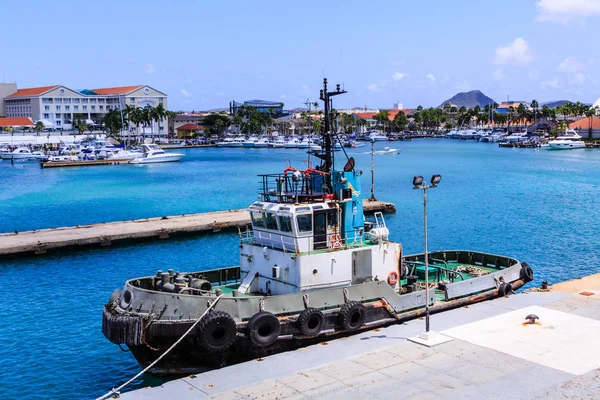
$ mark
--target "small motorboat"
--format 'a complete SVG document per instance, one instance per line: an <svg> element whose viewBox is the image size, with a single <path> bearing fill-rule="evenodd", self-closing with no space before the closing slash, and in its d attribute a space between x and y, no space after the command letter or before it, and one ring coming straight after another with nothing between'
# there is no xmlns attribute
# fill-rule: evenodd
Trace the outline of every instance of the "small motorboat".
<svg viewBox="0 0 600 400"><path fill-rule="evenodd" d="M136 164L161 163L166 162L172 162L179 161L185 154L173 153L168 153L163 150L156 145L152 144L145 144L142 146L144 151L143 156L134 159L129 163Z"/></svg>
<svg viewBox="0 0 600 400"><path fill-rule="evenodd" d="M392 148L388 147L384 147L384 148L385 149L374 152L377 154L399 154L401 150L399 149Z"/></svg>

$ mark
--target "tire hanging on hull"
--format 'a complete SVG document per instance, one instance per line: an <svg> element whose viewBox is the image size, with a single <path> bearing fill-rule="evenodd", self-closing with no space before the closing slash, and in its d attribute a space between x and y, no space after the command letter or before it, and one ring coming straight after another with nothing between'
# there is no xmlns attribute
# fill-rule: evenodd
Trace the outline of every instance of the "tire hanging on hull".
<svg viewBox="0 0 600 400"><path fill-rule="evenodd" d="M197 330L197 334L200 345L207 351L211 353L217 353L227 350L235 341L237 337L236 323L232 317L226 312L217 310L208 313L199 324Z"/></svg>
<svg viewBox="0 0 600 400"><path fill-rule="evenodd" d="M324 318L323 313L319 310L315 308L308 308L303 311L299 316L297 322L298 328L304 336L311 337L317 336L321 332L324 322Z"/></svg>
<svg viewBox="0 0 600 400"><path fill-rule="evenodd" d="M268 312L259 312L250 319L247 326L247 333L252 343L259 347L266 347L274 344L277 340L281 331L281 326L279 320L272 314Z"/></svg>
<svg viewBox="0 0 600 400"><path fill-rule="evenodd" d="M339 317L339 321L345 331L354 331L358 329L363 325L366 315L366 310L363 304L357 301L350 301L342 306L340 310Z"/></svg>

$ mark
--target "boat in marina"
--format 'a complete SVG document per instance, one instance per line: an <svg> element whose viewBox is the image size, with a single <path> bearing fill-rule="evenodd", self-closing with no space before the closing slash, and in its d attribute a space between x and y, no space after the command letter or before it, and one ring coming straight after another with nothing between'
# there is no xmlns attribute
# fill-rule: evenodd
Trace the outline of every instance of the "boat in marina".
<svg viewBox="0 0 600 400"><path fill-rule="evenodd" d="M259 138L254 144L254 147L259 148L265 148L269 147L270 142L269 138L265 137L261 137L263 138Z"/></svg>
<svg viewBox="0 0 600 400"><path fill-rule="evenodd" d="M277 138L276 140L270 143L269 147L276 148L284 148L286 143L286 141L282 138Z"/></svg>
<svg viewBox="0 0 600 400"><path fill-rule="evenodd" d="M14 150L8 152L0 153L0 158L8 160L27 160L36 159L32 152L29 148L25 147L19 147Z"/></svg>
<svg viewBox="0 0 600 400"><path fill-rule="evenodd" d="M376 131L371 131L364 137L366 141L387 141L389 140L387 136L383 134Z"/></svg>
<svg viewBox="0 0 600 400"><path fill-rule="evenodd" d="M571 129L566 129L565 133L559 136L555 139L548 142L548 147L554 150L577 149L586 148L585 142L583 142L582 138L575 130Z"/></svg>
<svg viewBox="0 0 600 400"><path fill-rule="evenodd" d="M394 241L382 214L376 212L374 221L366 222L363 215L362 175L353 158L346 159L343 168L334 167L334 136L330 130L330 120L326 117L324 123L322 152L313 152L321 162L319 166L300 169L290 166L276 173L260 175L261 187L258 200L248 207L252 229L239 233L239 266L209 270L199 267L197 272L157 271L151 275L127 280L123 288L113 292L103 310L102 333L113 343L127 346L137 361L151 373L164 375L200 372L238 361L262 356L424 316L427 304L430 312L439 312L507 295L533 279L533 272L527 264L510 257L467 250L447 250L403 256L401 244ZM329 116L330 98L345 93L338 85L334 91L328 91L326 78L320 95L324 103L324 115Z"/></svg>
<svg viewBox="0 0 600 400"><path fill-rule="evenodd" d="M161 149L158 145L152 144L142 144L143 156L134 159L129 163L136 164L144 164L155 163L174 162L179 161L185 154L173 153L168 153Z"/></svg>
<svg viewBox="0 0 600 400"><path fill-rule="evenodd" d="M290 137L287 142L285 142L284 146L286 149L289 148L299 148L300 142L300 140L296 137Z"/></svg>
<svg viewBox="0 0 600 400"><path fill-rule="evenodd" d="M388 147L384 147L384 148L385 149L376 151L375 154L390 154L394 155L396 154L400 154L400 149L397 149Z"/></svg>

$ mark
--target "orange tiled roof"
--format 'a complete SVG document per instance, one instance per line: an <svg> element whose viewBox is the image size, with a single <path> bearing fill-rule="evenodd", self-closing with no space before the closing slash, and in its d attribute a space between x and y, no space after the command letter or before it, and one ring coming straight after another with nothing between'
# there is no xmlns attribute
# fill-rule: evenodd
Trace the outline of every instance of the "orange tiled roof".
<svg viewBox="0 0 600 400"><path fill-rule="evenodd" d="M590 118L587 117L571 123L570 125L569 123L569 128L574 129L585 130L589 130L590 126ZM592 117L591 125L593 130L600 130L600 117Z"/></svg>
<svg viewBox="0 0 600 400"><path fill-rule="evenodd" d="M106 88L92 89L92 92L93 91L99 95L107 95L122 94L126 94L138 89L144 86L145 85L137 85L133 86L128 86L120 87Z"/></svg>
<svg viewBox="0 0 600 400"><path fill-rule="evenodd" d="M406 116L407 115L414 110L409 109L405 109L403 110L390 110L388 111L389 115L389 121L393 121L395 117L399 112L403 112ZM363 119L371 119L378 113L372 112L367 112L365 113L356 113L355 115Z"/></svg>
<svg viewBox="0 0 600 400"><path fill-rule="evenodd" d="M204 127L196 124L188 123L177 128L178 132L180 130L204 130Z"/></svg>
<svg viewBox="0 0 600 400"><path fill-rule="evenodd" d="M0 127L4 127L25 126L35 126L35 125L31 119L27 117L12 117L10 118L0 118Z"/></svg>
<svg viewBox="0 0 600 400"><path fill-rule="evenodd" d="M20 89L14 93L7 97L18 97L37 96L56 88L60 86L61 85L52 85L54 86L50 86L31 88Z"/></svg>

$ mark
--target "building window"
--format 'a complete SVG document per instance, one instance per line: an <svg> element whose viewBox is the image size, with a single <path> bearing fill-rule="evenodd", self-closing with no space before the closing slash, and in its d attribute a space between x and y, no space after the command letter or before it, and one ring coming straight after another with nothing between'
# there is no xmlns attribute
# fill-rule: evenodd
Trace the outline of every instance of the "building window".
<svg viewBox="0 0 600 400"><path fill-rule="evenodd" d="M103 105L99 105L99 110L102 111L104 110L104 106Z"/></svg>
<svg viewBox="0 0 600 400"><path fill-rule="evenodd" d="M48 113L44 113L44 115L43 113L44 119L48 119L49 118L49 114Z"/></svg>
<svg viewBox="0 0 600 400"><path fill-rule="evenodd" d="M97 99L98 103L104 103L105 101L105 99L103 98L99 98Z"/></svg>
<svg viewBox="0 0 600 400"><path fill-rule="evenodd" d="M78 98L73 98L72 101L74 103L80 103L80 99Z"/></svg>
<svg viewBox="0 0 600 400"><path fill-rule="evenodd" d="M52 99L50 98L42 98L42 103L53 103Z"/></svg>
<svg viewBox="0 0 600 400"><path fill-rule="evenodd" d="M56 111L61 111L61 106L59 105L56 106Z"/></svg>
<svg viewBox="0 0 600 400"><path fill-rule="evenodd" d="M74 111L78 111L79 107L78 105L74 105Z"/></svg>
<svg viewBox="0 0 600 400"><path fill-rule="evenodd" d="M130 103L134 104L135 102L135 98L130 98Z"/></svg>
<svg viewBox="0 0 600 400"><path fill-rule="evenodd" d="M56 113L55 116L56 119L60 119L61 118L61 114L60 113Z"/></svg>
<svg viewBox="0 0 600 400"><path fill-rule="evenodd" d="M50 106L45 106L44 109L45 111L49 111L50 110Z"/></svg>
<svg viewBox="0 0 600 400"><path fill-rule="evenodd" d="M65 103L70 103L71 101L71 99L69 98L64 98L63 101Z"/></svg>
<svg viewBox="0 0 600 400"><path fill-rule="evenodd" d="M88 99L86 98L82 98L81 101L81 103L88 103Z"/></svg>
<svg viewBox="0 0 600 400"><path fill-rule="evenodd" d="M65 111L70 111L70 106L68 105L65 106Z"/></svg>
<svg viewBox="0 0 600 400"><path fill-rule="evenodd" d="M61 121L55 121L57 126L60 126L61 125Z"/></svg>
<svg viewBox="0 0 600 400"><path fill-rule="evenodd" d="M87 105L83 105L83 107L82 105L83 111L87 111Z"/></svg>
<svg viewBox="0 0 600 400"><path fill-rule="evenodd" d="M88 102L92 103L96 103L96 99L94 98L92 98L88 100L90 101Z"/></svg>
<svg viewBox="0 0 600 400"><path fill-rule="evenodd" d="M91 111L95 111L95 105L92 105L91 107Z"/></svg>
<svg viewBox="0 0 600 400"><path fill-rule="evenodd" d="M55 98L53 99L55 103L62 103L62 98Z"/></svg>

